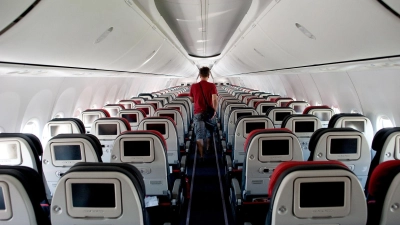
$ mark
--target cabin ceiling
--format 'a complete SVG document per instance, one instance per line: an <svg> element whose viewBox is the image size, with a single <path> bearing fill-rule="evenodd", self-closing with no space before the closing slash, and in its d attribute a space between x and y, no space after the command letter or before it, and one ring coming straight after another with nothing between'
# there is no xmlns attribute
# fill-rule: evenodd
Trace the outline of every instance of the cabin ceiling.
<svg viewBox="0 0 400 225"><path fill-rule="evenodd" d="M316 72L357 70L361 64L377 62L389 66L398 68L400 53L400 0L370 0L360 1L338 0L332 1L310 0L181 0L71 0L57 1L43 0L39 1L29 0L20 1L2 0L0 4L0 61L1 71L7 74L19 74L8 68L23 67L44 67L80 70L101 71L100 76L126 76L137 74L184 77L197 77L197 67L205 65L213 67L214 74L222 76L241 76L247 74L264 74L288 72ZM188 54L205 57L199 59ZM220 53L220 55L206 58Z"/></svg>

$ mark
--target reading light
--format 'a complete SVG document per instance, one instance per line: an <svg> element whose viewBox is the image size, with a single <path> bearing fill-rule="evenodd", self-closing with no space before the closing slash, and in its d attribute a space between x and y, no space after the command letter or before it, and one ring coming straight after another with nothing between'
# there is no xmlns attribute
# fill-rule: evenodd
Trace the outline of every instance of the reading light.
<svg viewBox="0 0 400 225"><path fill-rule="evenodd" d="M304 27L301 25L297 23L295 23L296 27L304 34L309 38L312 39L316 40L316 37Z"/></svg>

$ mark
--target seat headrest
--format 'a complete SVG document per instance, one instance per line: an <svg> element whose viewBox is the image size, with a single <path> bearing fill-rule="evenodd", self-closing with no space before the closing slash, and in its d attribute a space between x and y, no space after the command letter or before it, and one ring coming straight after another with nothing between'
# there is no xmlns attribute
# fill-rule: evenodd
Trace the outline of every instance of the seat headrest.
<svg viewBox="0 0 400 225"><path fill-rule="evenodd" d="M47 200L46 193L42 177L34 169L22 166L6 166L2 165L4 166L0 166L0 175L8 175L13 177L17 179L22 185L27 193L30 200L37 220L37 224L50 225L49 219L42 209L40 204L44 202L48 204Z"/></svg>
<svg viewBox="0 0 400 225"><path fill-rule="evenodd" d="M347 166L342 163L338 161L288 161L281 163L277 166L272 174L269 185L268 190L268 196L273 196L276 192L278 188L284 177L293 172L301 170L333 170L340 169L345 170L351 172Z"/></svg>
<svg viewBox="0 0 400 225"><path fill-rule="evenodd" d="M260 134L273 133L288 133L294 135L289 129L283 128L272 128L270 129L260 129L254 130L251 132L249 134L244 145L244 151L247 152L250 142L251 144L252 139L256 137L256 136Z"/></svg>
<svg viewBox="0 0 400 225"><path fill-rule="evenodd" d="M375 135L372 142L372 149L378 152L381 152L385 143L386 139L393 133L396 132L400 132L400 127L395 127L391 128L384 128L378 131Z"/></svg>
<svg viewBox="0 0 400 225"><path fill-rule="evenodd" d="M278 109L283 109L292 111L294 109L290 107L273 107L269 108L266 112L266 116L267 115L273 110Z"/></svg>
<svg viewBox="0 0 400 225"><path fill-rule="evenodd" d="M383 162L376 167L372 173L370 179L370 181L368 185L368 191L370 195L377 199L380 198L380 200L384 199L393 179L394 179L399 172L400 174L400 160L393 160L389 161Z"/></svg>
<svg viewBox="0 0 400 225"><path fill-rule="evenodd" d="M72 139L79 138L87 140L92 146L96 153L99 162L102 162L101 157L103 154L102 147L100 142L97 137L91 134L60 134L56 136L52 138L51 138L49 142L50 142L55 139Z"/></svg>
<svg viewBox="0 0 400 225"><path fill-rule="evenodd" d="M80 119L74 118L53 118L53 119L49 121L51 122L55 122L70 121L75 123L78 127L81 134L82 134L86 133L84 124L83 123Z"/></svg>
<svg viewBox="0 0 400 225"><path fill-rule="evenodd" d="M336 114L332 116L329 122L328 127L329 128L333 128L338 120L343 117L360 117L365 118L365 116L361 114L355 113L339 113L341 114Z"/></svg>
<svg viewBox="0 0 400 225"><path fill-rule="evenodd" d="M125 107L121 104L107 104L103 107L113 106L116 107L120 107L121 109L125 109Z"/></svg>
<svg viewBox="0 0 400 225"><path fill-rule="evenodd" d="M310 111L314 109L332 109L328 106L326 105L322 105L320 106L309 106L304 109L303 114L308 114L309 112Z"/></svg>
<svg viewBox="0 0 400 225"><path fill-rule="evenodd" d="M310 114L291 114L293 115L286 116L282 122L281 128L282 126L282 128L286 126L288 121L293 118L310 118L310 119L312 118L319 119L315 116Z"/></svg>
<svg viewBox="0 0 400 225"><path fill-rule="evenodd" d="M127 119L119 117L108 117L104 118L100 118L96 120L99 121L120 121L124 123L126 127L126 128L128 131L132 129L131 128L129 121Z"/></svg>
<svg viewBox="0 0 400 225"><path fill-rule="evenodd" d="M104 113L106 117L110 117L110 115L108 111L104 109L88 109L82 112L100 112Z"/></svg>
<svg viewBox="0 0 400 225"><path fill-rule="evenodd" d="M325 134L329 132L353 132L362 133L352 128L319 128L321 129L316 130L312 135L309 142L309 149L311 152L315 151L315 149L320 138Z"/></svg>
<svg viewBox="0 0 400 225"><path fill-rule="evenodd" d="M142 121L153 120L169 120L176 128L176 124L175 122L172 118L168 117L165 117L160 116L156 117L147 117L142 120Z"/></svg>
<svg viewBox="0 0 400 225"><path fill-rule="evenodd" d="M119 136L127 134L150 134L154 135L159 138L159 139L163 145L166 152L167 150L167 144L165 139L161 133L157 131L153 130L137 130L135 131L128 131L124 132Z"/></svg>
<svg viewBox="0 0 400 225"><path fill-rule="evenodd" d="M257 108L259 104L260 105L262 103L276 103L272 101L258 101L260 102L256 102L256 105L255 103L254 108Z"/></svg>
<svg viewBox="0 0 400 225"><path fill-rule="evenodd" d="M156 110L156 112L170 110L176 111L182 116L183 116L181 111L178 109L170 108L166 107L168 108L160 108Z"/></svg>

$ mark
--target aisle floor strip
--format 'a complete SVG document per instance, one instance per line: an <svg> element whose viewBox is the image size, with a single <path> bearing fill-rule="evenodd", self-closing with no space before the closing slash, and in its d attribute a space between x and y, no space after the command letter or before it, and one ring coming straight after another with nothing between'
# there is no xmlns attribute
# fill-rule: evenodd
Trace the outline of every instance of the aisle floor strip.
<svg viewBox="0 0 400 225"><path fill-rule="evenodd" d="M219 180L220 191L221 195L222 204L223 208L224 216L225 225L228 225L228 221L226 208L224 194L222 183L222 179L221 178L219 162L218 157L217 150L216 150L215 133L214 135L213 141L214 147L215 157L217 168Z"/></svg>
<svg viewBox="0 0 400 225"><path fill-rule="evenodd" d="M196 166L197 158L197 144L196 142L194 151L195 151L193 167L192 172L192 179L190 189L190 198L189 200L187 212L186 225L189 225L190 220L190 216L192 201L193 198L192 197L194 186L193 187L194 182Z"/></svg>

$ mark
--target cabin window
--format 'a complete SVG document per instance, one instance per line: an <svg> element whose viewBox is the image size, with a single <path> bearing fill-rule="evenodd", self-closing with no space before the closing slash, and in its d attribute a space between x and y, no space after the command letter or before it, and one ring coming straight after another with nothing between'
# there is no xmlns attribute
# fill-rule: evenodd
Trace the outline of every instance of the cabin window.
<svg viewBox="0 0 400 225"><path fill-rule="evenodd" d="M79 108L75 110L73 116L74 118L78 118L79 119L82 112L81 108Z"/></svg>
<svg viewBox="0 0 400 225"><path fill-rule="evenodd" d="M341 113L339 108L337 107L332 106L331 108L332 108L335 114L337 114Z"/></svg>
<svg viewBox="0 0 400 225"><path fill-rule="evenodd" d="M60 112L56 114L53 118L53 119L56 118L64 118L64 113L62 112Z"/></svg>
<svg viewBox="0 0 400 225"><path fill-rule="evenodd" d="M377 122L377 130L379 130L383 128L392 127L394 127L394 125L390 119L386 116L379 116Z"/></svg>
<svg viewBox="0 0 400 225"><path fill-rule="evenodd" d="M38 119L34 118L34 119L29 120L25 125L22 130L22 133L30 133L35 135L39 137L40 136L39 123Z"/></svg>

